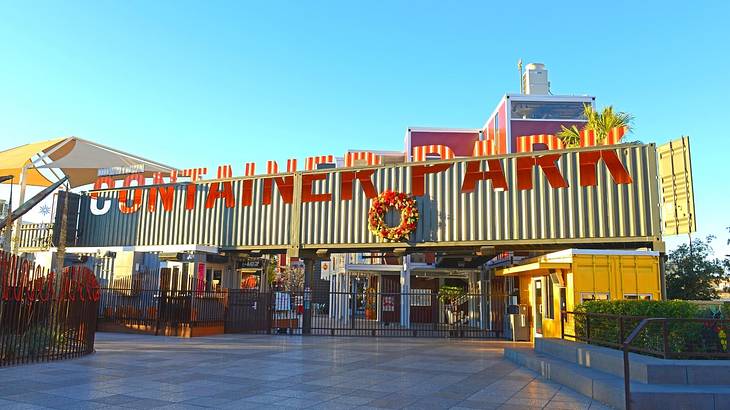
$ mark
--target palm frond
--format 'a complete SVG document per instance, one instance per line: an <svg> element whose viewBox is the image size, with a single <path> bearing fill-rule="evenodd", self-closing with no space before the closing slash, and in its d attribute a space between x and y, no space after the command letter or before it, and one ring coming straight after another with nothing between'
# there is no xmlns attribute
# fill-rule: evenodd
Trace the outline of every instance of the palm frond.
<svg viewBox="0 0 730 410"><path fill-rule="evenodd" d="M579 129L574 125L569 128L561 125L561 130L555 135L563 144L564 148L576 148L580 147L581 133Z"/></svg>
<svg viewBox="0 0 730 410"><path fill-rule="evenodd" d="M603 144L607 138L612 129L620 127L626 128L629 133L631 130L631 124L633 121L633 115L623 112L615 112L612 106L607 106L599 113L589 106L585 106L584 114L587 120L586 129L594 131L596 138L597 144Z"/></svg>

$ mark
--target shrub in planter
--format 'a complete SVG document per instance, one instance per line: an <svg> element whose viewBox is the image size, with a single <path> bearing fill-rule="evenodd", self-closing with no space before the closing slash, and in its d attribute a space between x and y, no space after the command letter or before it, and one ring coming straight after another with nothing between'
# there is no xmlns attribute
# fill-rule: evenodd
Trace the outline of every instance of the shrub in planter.
<svg viewBox="0 0 730 410"><path fill-rule="evenodd" d="M48 354L57 346L63 346L68 344L68 340L71 332L65 333L46 323L40 323L29 328L22 333L17 334L13 333L5 335L5 339L0 354L0 361L8 361L25 357L30 359L40 357Z"/></svg>
<svg viewBox="0 0 730 410"><path fill-rule="evenodd" d="M695 318L702 317L702 310L696 305L690 302L673 300L664 301L614 300L612 301L588 301L576 307L576 312L587 313L598 313L624 316L624 338L640 323L643 318ZM717 346L721 344L715 336L709 334L706 323L700 322L670 322L667 329L669 350L676 353L692 351L716 351ZM598 344L621 343L620 324L618 319L591 317L590 324L584 315L576 315L576 335L586 338L590 331L590 338ZM632 346L659 352L664 351L663 325L660 321L647 326L635 340Z"/></svg>

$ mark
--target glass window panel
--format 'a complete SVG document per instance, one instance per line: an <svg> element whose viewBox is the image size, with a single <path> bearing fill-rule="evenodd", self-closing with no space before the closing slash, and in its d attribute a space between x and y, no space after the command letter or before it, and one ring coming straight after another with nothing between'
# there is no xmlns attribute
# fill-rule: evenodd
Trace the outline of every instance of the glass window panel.
<svg viewBox="0 0 730 410"><path fill-rule="evenodd" d="M589 105L588 103L578 102L557 102L551 101L541 102L535 101L531 102L527 101L513 101L511 104L511 119L553 119L576 120L585 120L584 112L584 105Z"/></svg>

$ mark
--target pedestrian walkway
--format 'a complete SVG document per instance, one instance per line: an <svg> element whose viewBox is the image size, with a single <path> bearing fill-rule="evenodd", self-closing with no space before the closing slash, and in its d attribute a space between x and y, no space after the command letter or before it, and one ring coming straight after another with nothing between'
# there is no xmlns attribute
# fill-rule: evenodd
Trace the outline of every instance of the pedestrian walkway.
<svg viewBox="0 0 730 410"><path fill-rule="evenodd" d="M6 409L30 409L45 408L68 409L102 408L179 409L217 408L247 409L298 408L329 409L367 408L458 409L604 409L604 406L560 385L540 380L534 372L519 367L503 358L503 348L511 343L495 341L401 338L310 337L255 335L227 335L186 339L123 334L97 333L96 354L74 360L0 369L0 407Z"/></svg>

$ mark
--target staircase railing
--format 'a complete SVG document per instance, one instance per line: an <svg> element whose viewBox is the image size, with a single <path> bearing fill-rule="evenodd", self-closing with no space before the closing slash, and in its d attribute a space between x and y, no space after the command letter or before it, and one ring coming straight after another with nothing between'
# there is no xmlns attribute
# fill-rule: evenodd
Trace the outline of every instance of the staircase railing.
<svg viewBox="0 0 730 410"><path fill-rule="evenodd" d="M619 349L623 351L624 384L626 408L631 409L630 358L629 353L638 353L668 359L730 359L730 320L715 318L654 318L605 314L562 311L561 334L563 339L572 340ZM628 329L632 330L626 335Z"/></svg>

